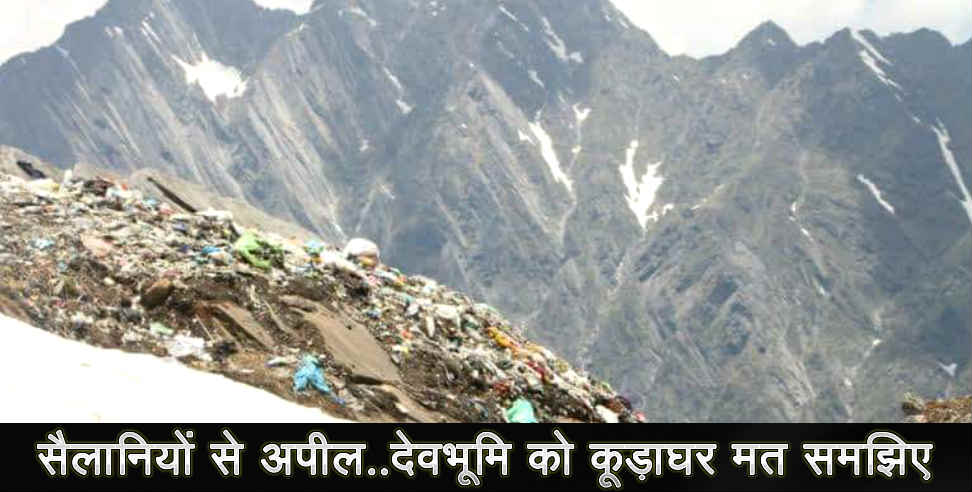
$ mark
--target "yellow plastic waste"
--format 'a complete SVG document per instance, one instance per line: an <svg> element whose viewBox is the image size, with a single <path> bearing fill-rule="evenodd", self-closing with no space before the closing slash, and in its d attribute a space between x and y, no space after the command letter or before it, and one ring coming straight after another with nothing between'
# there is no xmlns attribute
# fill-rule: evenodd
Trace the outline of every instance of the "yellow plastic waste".
<svg viewBox="0 0 972 492"><path fill-rule="evenodd" d="M502 347L512 349L515 353L520 349L515 342L508 336L496 328L491 326L487 328L488 333L495 342Z"/></svg>

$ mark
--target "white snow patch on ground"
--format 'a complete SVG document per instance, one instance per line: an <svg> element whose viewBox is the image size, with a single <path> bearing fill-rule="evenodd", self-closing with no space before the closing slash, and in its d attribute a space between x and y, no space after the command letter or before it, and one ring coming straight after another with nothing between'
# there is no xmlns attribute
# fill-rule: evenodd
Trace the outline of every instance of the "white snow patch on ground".
<svg viewBox="0 0 972 492"><path fill-rule="evenodd" d="M360 17L361 17L367 21L372 28L377 27L378 22L372 18L370 16L366 11L357 6L354 6L347 9L347 11Z"/></svg>
<svg viewBox="0 0 972 492"><path fill-rule="evenodd" d="M399 79L386 67L382 67L385 74L397 89L399 93L403 92L403 87Z"/></svg>
<svg viewBox="0 0 972 492"><path fill-rule="evenodd" d="M678 75L674 74L672 74L673 79L677 82L680 82L680 79Z"/></svg>
<svg viewBox="0 0 972 492"><path fill-rule="evenodd" d="M939 118L937 121L937 127L930 127L937 136L943 158L950 170L964 198L965 199L960 201L968 216L971 223L972 221L972 199L964 181L954 155L949 148L950 136L947 129Z"/></svg>
<svg viewBox="0 0 972 492"><path fill-rule="evenodd" d="M858 181L866 185L879 203L889 212L892 214L895 214L895 208L883 198L882 193L874 183L862 175L860 173L857 177Z"/></svg>
<svg viewBox="0 0 972 492"><path fill-rule="evenodd" d="M396 103L402 113L402 114L406 115L410 113L414 108L401 99L396 99Z"/></svg>
<svg viewBox="0 0 972 492"><path fill-rule="evenodd" d="M578 154L581 152L582 148L580 145L576 145L571 149L571 153L576 156Z"/></svg>
<svg viewBox="0 0 972 492"><path fill-rule="evenodd" d="M854 40L860 44L869 52L876 58L886 65L893 65L890 61L883 56L858 30L851 30L851 34Z"/></svg>
<svg viewBox="0 0 972 492"><path fill-rule="evenodd" d="M502 13L515 22L526 32L530 31L529 27L522 22L511 12L503 4L499 4L499 9Z"/></svg>
<svg viewBox="0 0 972 492"><path fill-rule="evenodd" d="M545 87L544 83L542 81L539 77L537 71L530 69L532 70L528 70L528 73L531 80L541 87Z"/></svg>
<svg viewBox="0 0 972 492"><path fill-rule="evenodd" d="M648 211L654 201L655 195L665 179L657 174L661 161L648 165L640 180L636 178L634 170L634 159L639 144L637 140L632 140L626 150L625 164L618 168L627 191L626 198L629 207L635 215L640 226L645 229L649 217L657 221L657 212L649 215Z"/></svg>
<svg viewBox="0 0 972 492"><path fill-rule="evenodd" d="M188 63L175 55L171 55L184 71L187 83L199 85L210 100L214 102L218 96L225 96L229 98L235 98L241 96L246 90L247 82L243 80L241 72L235 68L210 59L204 51L201 55L201 60L193 64Z"/></svg>
<svg viewBox="0 0 972 492"><path fill-rule="evenodd" d="M519 142L520 141L525 141L529 142L533 145L533 141L529 136L519 129L517 130Z"/></svg>
<svg viewBox="0 0 972 492"><path fill-rule="evenodd" d="M9 404L0 405L0 419L6 422L208 422L343 422L316 409L299 405L257 388L234 381L220 375L195 370L175 360L96 347L64 338L0 314L0 328L4 335L4 343L0 344L0 371L9 376L0 379L0 393ZM30 367L31 377L12 377L23 372Z"/></svg>
<svg viewBox="0 0 972 492"><path fill-rule="evenodd" d="M115 26L105 27L104 31L109 38L113 38L117 36L124 36L124 31L121 27Z"/></svg>
<svg viewBox="0 0 972 492"><path fill-rule="evenodd" d="M900 90L902 88L883 71L878 65L878 61L886 65L891 65L893 64L889 61L860 34L859 31L851 30L853 38L865 49L860 50L858 53L863 63L868 66L873 73L886 85L896 88Z"/></svg>
<svg viewBox="0 0 972 492"><path fill-rule="evenodd" d="M502 53L508 58L512 60L516 59L516 55L511 52L502 42L501 40L497 40L496 43L497 47L500 51Z"/></svg>
<svg viewBox="0 0 972 492"><path fill-rule="evenodd" d="M313 7L314 0L289 0L285 1L277 0L255 0L256 3L264 8L271 9L281 9L290 10L299 15L302 15L310 12L312 5Z"/></svg>
<svg viewBox="0 0 972 492"><path fill-rule="evenodd" d="M813 239L810 233L806 228L802 227L800 227L802 234L807 237L807 238L812 240Z"/></svg>
<svg viewBox="0 0 972 492"><path fill-rule="evenodd" d="M562 170L551 138L542 127L541 123L538 121L529 123L530 129L539 142L541 154L555 180L561 183L567 188L569 192L572 192L572 181Z"/></svg>
<svg viewBox="0 0 972 492"><path fill-rule="evenodd" d="M581 108L580 104L576 104L572 106L572 108L575 114L576 122L577 120L578 125L582 125L589 115L592 108Z"/></svg>
<svg viewBox="0 0 972 492"><path fill-rule="evenodd" d="M947 365L938 362L939 367L944 371L951 377L954 378L956 373L957 367L957 363L953 362Z"/></svg>
<svg viewBox="0 0 972 492"><path fill-rule="evenodd" d="M571 52L569 56L570 60L580 64L584 63L584 59L581 53L574 51L576 52Z"/></svg>
<svg viewBox="0 0 972 492"><path fill-rule="evenodd" d="M307 29L307 27L308 27L306 23L302 23L298 26L299 27L290 33L291 35L300 33Z"/></svg>
<svg viewBox="0 0 972 492"><path fill-rule="evenodd" d="M767 44L771 46L776 46L776 42L771 38L768 38L765 40L766 44Z"/></svg>
<svg viewBox="0 0 972 492"><path fill-rule="evenodd" d="M498 8L502 13L515 22L519 22L519 19L504 6L503 4L499 4Z"/></svg>
<svg viewBox="0 0 972 492"><path fill-rule="evenodd" d="M879 339L876 339L872 340L872 348L877 346L881 344L882 342L883 341Z"/></svg>
<svg viewBox="0 0 972 492"><path fill-rule="evenodd" d="M367 139L362 138L360 143L359 150L359 152L363 152L367 151L370 147L370 145L368 139Z"/></svg>
<svg viewBox="0 0 972 492"><path fill-rule="evenodd" d="M561 38L556 33L553 29L549 21L546 17L541 17L541 21L543 25L544 33L546 37L545 41L548 46L561 61L568 61L567 53L565 44Z"/></svg>
<svg viewBox="0 0 972 492"><path fill-rule="evenodd" d="M141 24L146 34L147 35L152 37L156 42L161 44L161 39L156 33L147 20L142 20Z"/></svg>

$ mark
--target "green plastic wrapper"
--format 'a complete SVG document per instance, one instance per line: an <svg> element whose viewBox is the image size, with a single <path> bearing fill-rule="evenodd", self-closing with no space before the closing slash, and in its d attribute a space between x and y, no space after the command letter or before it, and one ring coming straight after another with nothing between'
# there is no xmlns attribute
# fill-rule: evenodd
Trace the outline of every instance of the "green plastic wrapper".
<svg viewBox="0 0 972 492"><path fill-rule="evenodd" d="M531 402L524 398L520 398L513 402L510 408L505 411L505 415L508 421L514 423L538 423Z"/></svg>

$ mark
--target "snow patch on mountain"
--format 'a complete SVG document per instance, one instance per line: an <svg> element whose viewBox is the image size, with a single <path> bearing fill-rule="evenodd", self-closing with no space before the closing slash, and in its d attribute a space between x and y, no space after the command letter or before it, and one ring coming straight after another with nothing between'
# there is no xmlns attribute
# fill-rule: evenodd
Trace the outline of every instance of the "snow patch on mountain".
<svg viewBox="0 0 972 492"><path fill-rule="evenodd" d="M949 148L949 144L951 140L947 129L939 118L936 126L931 127L932 131L936 134L943 159L950 170L964 198L960 202L968 216L971 223L972 221L972 199L963 179L961 172L954 155Z"/></svg>
<svg viewBox="0 0 972 492"><path fill-rule="evenodd" d="M403 115L407 115L415 108L401 99L396 99L396 104Z"/></svg>
<svg viewBox="0 0 972 492"><path fill-rule="evenodd" d="M654 201L656 193L664 181L663 177L657 174L662 161L647 165L646 170L639 181L636 177L634 170L634 160L639 144L638 140L632 140L625 152L625 164L618 167L624 185L627 191L625 198L629 207L634 214L642 230L646 227L648 219L658 220L657 212L649 215L649 210Z"/></svg>
<svg viewBox="0 0 972 492"><path fill-rule="evenodd" d="M236 68L222 64L218 61L209 58L203 51L200 56L200 60L194 63L188 63L175 55L171 55L184 71L187 84L197 84L201 87L208 99L215 103L218 96L223 96L230 98L240 97L246 90L247 82L243 79L241 71Z"/></svg>
<svg viewBox="0 0 972 492"><path fill-rule="evenodd" d="M851 34L854 40L863 46L866 50L883 63L887 65L894 65L886 58L867 40L859 30L851 30Z"/></svg>
<svg viewBox="0 0 972 492"><path fill-rule="evenodd" d="M895 210L893 206L883 198L883 195L881 191L872 181L860 174L857 175L857 180L867 186L877 201L891 214L895 214Z"/></svg>
<svg viewBox="0 0 972 492"><path fill-rule="evenodd" d="M255 3L260 6L269 9L281 9L290 10L299 15L302 15L308 13L313 5L314 0L255 0Z"/></svg>
<svg viewBox="0 0 972 492"><path fill-rule="evenodd" d="M545 88L545 86L543 82L539 77L537 72L538 71L530 69L532 70L528 70L528 74L531 80L538 85Z"/></svg>
<svg viewBox="0 0 972 492"><path fill-rule="evenodd" d="M367 21L372 28L377 27L378 22L371 17L368 13L358 6L353 6L347 9L339 11L339 15L342 15L346 11L357 16L362 18Z"/></svg>
<svg viewBox="0 0 972 492"><path fill-rule="evenodd" d="M162 43L161 39L148 22L147 19L143 19L141 23L143 33L150 37L157 43Z"/></svg>
<svg viewBox="0 0 972 492"><path fill-rule="evenodd" d="M572 106L578 126L582 125L589 115L592 108L582 108L579 103Z"/></svg>
<svg viewBox="0 0 972 492"><path fill-rule="evenodd" d="M382 67L385 74L396 88L399 93L403 92L404 88L397 76L396 76L386 67Z"/></svg>
<svg viewBox="0 0 972 492"><path fill-rule="evenodd" d="M561 183L567 188L569 192L572 192L572 181L561 168L560 163L553 145L553 141L549 135L543 128L540 121L529 123L529 127L539 143L541 154L555 180Z"/></svg>
<svg viewBox="0 0 972 492"><path fill-rule="evenodd" d="M503 4L499 4L499 9L503 14L512 20L516 23L526 32L530 32L529 27L522 22L511 12Z"/></svg>
<svg viewBox="0 0 972 492"><path fill-rule="evenodd" d="M861 45L864 49L858 51L858 53L862 61L877 77L882 82L888 86L901 90L901 86L889 77L885 71L878 66L878 61L886 65L894 65L886 58L857 31L852 30L851 33L855 41Z"/></svg>
<svg viewBox="0 0 972 492"><path fill-rule="evenodd" d="M562 40L553 29L549 21L546 17L541 17L541 21L543 25L544 33L546 37L545 41L548 46L560 60L565 62L568 61L568 57L565 43Z"/></svg>

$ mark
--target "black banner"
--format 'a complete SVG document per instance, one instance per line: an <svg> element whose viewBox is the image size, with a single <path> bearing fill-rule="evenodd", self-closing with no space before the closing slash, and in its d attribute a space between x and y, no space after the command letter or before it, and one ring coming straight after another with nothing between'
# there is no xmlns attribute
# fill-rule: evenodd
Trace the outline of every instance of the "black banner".
<svg viewBox="0 0 972 492"><path fill-rule="evenodd" d="M577 424L329 424L311 425L225 424L129 424L6 424L8 453L3 461L6 490L463 490L529 489L534 490L721 490L726 491L791 490L972 491L972 426L965 424L864 424L842 425L806 424L629 424L607 425ZM231 448L221 451L211 445L243 445L235 471ZM122 468L120 452L128 456Z"/></svg>

